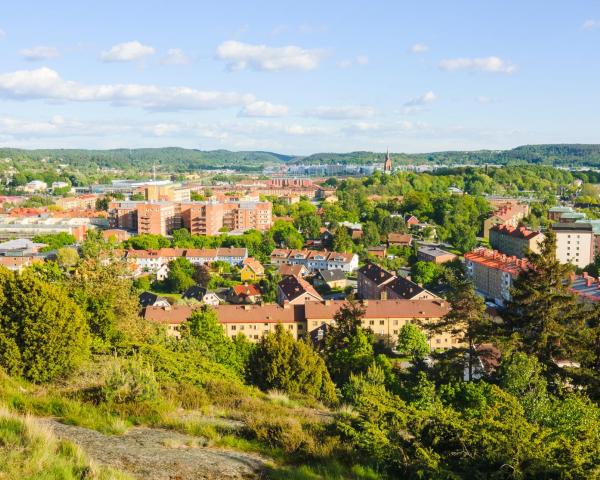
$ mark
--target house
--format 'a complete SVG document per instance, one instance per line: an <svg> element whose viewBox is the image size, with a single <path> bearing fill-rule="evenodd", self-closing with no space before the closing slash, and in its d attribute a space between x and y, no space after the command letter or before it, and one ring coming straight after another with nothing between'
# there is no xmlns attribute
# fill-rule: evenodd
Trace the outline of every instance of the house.
<svg viewBox="0 0 600 480"><path fill-rule="evenodd" d="M405 224L410 227L420 224L420 222L417 217L413 215L407 214L404 218Z"/></svg>
<svg viewBox="0 0 600 480"><path fill-rule="evenodd" d="M524 227L514 227L507 225L494 225L489 232L489 239L492 249L497 250L507 255L522 258L526 256L528 252L540 253L540 247L545 238L544 234L540 232L532 231Z"/></svg>
<svg viewBox="0 0 600 480"><path fill-rule="evenodd" d="M130 234L126 230L118 229L108 229L103 231L102 232L102 236L106 242L113 241L119 243L126 241L130 238Z"/></svg>
<svg viewBox="0 0 600 480"><path fill-rule="evenodd" d="M227 289L220 289L215 291L207 291L205 295L202 298L202 303L208 305L215 306L226 303Z"/></svg>
<svg viewBox="0 0 600 480"><path fill-rule="evenodd" d="M414 300L435 299L439 297L407 278L399 276L392 281L385 284L381 292L380 299L397 299Z"/></svg>
<svg viewBox="0 0 600 480"><path fill-rule="evenodd" d="M385 246L378 246L374 247L368 247L367 250L367 254L372 256L378 259L385 259L387 255L387 250Z"/></svg>
<svg viewBox="0 0 600 480"><path fill-rule="evenodd" d="M262 293L260 289L257 285L251 284L246 284L242 285L236 285L232 287L229 293L229 299L231 303L238 304L252 304L260 302L262 299Z"/></svg>
<svg viewBox="0 0 600 480"><path fill-rule="evenodd" d="M43 257L39 256L0 256L0 266L4 267L12 271L22 272L26 268L31 266L37 263L43 263L44 261Z"/></svg>
<svg viewBox="0 0 600 480"><path fill-rule="evenodd" d="M285 264L292 265L303 265L310 271L315 271L321 269L329 270L338 269L342 270L346 272L350 272L358 268L358 255L349 253L344 253L329 251L305 250L281 249L276 249L272 251L270 258L273 265L278 266Z"/></svg>
<svg viewBox="0 0 600 480"><path fill-rule="evenodd" d="M293 264L295 265L281 264L278 269L280 275L283 277L291 275L291 276L304 277L309 273L308 269L303 265Z"/></svg>
<svg viewBox="0 0 600 480"><path fill-rule="evenodd" d="M331 289L342 289L346 287L348 283L346 276L341 270L318 270L315 276L314 275L313 283L315 287L328 287Z"/></svg>
<svg viewBox="0 0 600 480"><path fill-rule="evenodd" d="M247 257L249 258L244 259L242 268L240 271L240 278L242 282L255 282L263 278L265 274L265 270L262 264L257 260L252 257Z"/></svg>
<svg viewBox="0 0 600 480"><path fill-rule="evenodd" d="M396 233L393 232L388 234L387 240L388 246L399 246L408 247L412 245L413 239L412 234Z"/></svg>
<svg viewBox="0 0 600 480"><path fill-rule="evenodd" d="M367 263L358 270L357 285L357 292L359 297L363 299L381 299L381 293L385 285L391 282L396 278L395 275L384 269L378 265L373 263Z"/></svg>
<svg viewBox="0 0 600 480"><path fill-rule="evenodd" d="M182 298L188 300L197 300L198 302L202 302L204 297L206 294L207 290L199 285L195 285L190 287L182 294Z"/></svg>
<svg viewBox="0 0 600 480"><path fill-rule="evenodd" d="M417 260L420 261L431 262L439 264L445 263L457 259L457 255L451 253L434 246L423 246L418 248L417 255Z"/></svg>
<svg viewBox="0 0 600 480"><path fill-rule="evenodd" d="M278 290L277 294L278 302L282 305L286 304L295 305L313 301L322 301L322 298L312 285L311 285L305 280L299 277L289 276L285 276L278 284Z"/></svg>
<svg viewBox="0 0 600 480"><path fill-rule="evenodd" d="M165 297L161 297L151 292L146 291L139 294L139 303L142 308L145 308L150 306L161 307L170 307L171 305L169 301Z"/></svg>

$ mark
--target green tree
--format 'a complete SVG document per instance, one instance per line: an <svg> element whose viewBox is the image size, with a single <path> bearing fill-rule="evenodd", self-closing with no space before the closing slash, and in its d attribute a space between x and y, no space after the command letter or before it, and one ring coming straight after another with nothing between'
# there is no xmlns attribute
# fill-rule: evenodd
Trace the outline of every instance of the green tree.
<svg viewBox="0 0 600 480"><path fill-rule="evenodd" d="M553 360L564 358L578 358L581 338L586 335L585 320L589 316L569 288L568 277L570 270L569 265L563 265L556 258L556 235L549 231L539 253L531 253L527 256L532 268L523 271L515 281L511 292L512 300L508 303L504 318L505 333L511 337L521 351L535 355L545 367L547 374L562 373Z"/></svg>
<svg viewBox="0 0 600 480"><path fill-rule="evenodd" d="M2 271L0 275L1 296L0 301L0 362L13 374L20 374L29 380L36 382L46 382L71 370L88 355L89 333L83 314L77 305L67 294L64 288L58 285L46 283L37 276L28 272L21 275L16 275Z"/></svg>
<svg viewBox="0 0 600 480"><path fill-rule="evenodd" d="M194 267L188 259L182 257L174 260L169 263L169 271L165 280L165 284L169 291L181 293L196 284L193 278L195 271Z"/></svg>
<svg viewBox="0 0 600 480"><path fill-rule="evenodd" d="M333 243L332 247L334 251L339 252L352 252L354 245L346 227L342 226L338 226L334 233Z"/></svg>
<svg viewBox="0 0 600 480"><path fill-rule="evenodd" d="M368 247L373 246L377 246L381 244L381 239L378 227L374 222L366 222L363 227L363 235L361 240L364 245Z"/></svg>
<svg viewBox="0 0 600 480"><path fill-rule="evenodd" d="M412 323L405 323L402 327L399 333L397 348L401 354L409 356L415 360L420 360L427 356L430 350L428 341L426 336L418 326Z"/></svg>
<svg viewBox="0 0 600 480"><path fill-rule="evenodd" d="M56 258L58 265L65 269L68 269L74 266L78 263L79 259L79 255L77 250L73 248L65 247L59 248L56 253Z"/></svg>
<svg viewBox="0 0 600 480"><path fill-rule="evenodd" d="M62 233L39 235L35 236L33 239L34 242L46 244L48 246L43 248L43 251L57 250L58 249L70 245L76 244L76 238L72 235L65 232L60 232Z"/></svg>
<svg viewBox="0 0 600 480"><path fill-rule="evenodd" d="M411 277L412 281L418 284L426 286L434 284L443 276L444 270L443 266L432 262L418 261L411 266Z"/></svg>
<svg viewBox="0 0 600 480"><path fill-rule="evenodd" d="M300 232L304 238L313 239L318 238L320 231L321 223L319 217L314 213L303 213L297 217L294 221L294 225Z"/></svg>
<svg viewBox="0 0 600 480"><path fill-rule="evenodd" d="M296 341L288 330L284 329L283 325L278 324L274 332L269 333L261 339L252 353L248 364L250 381L255 385L264 390L271 389L279 389L292 394L305 394L332 404L336 399L335 389L323 360L306 341Z"/></svg>

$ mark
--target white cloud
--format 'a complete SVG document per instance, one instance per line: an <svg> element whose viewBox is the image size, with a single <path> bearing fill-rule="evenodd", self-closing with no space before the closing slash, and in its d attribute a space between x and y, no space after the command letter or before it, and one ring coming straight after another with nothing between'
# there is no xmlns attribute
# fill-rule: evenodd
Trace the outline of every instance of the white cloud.
<svg viewBox="0 0 600 480"><path fill-rule="evenodd" d="M415 54L420 54L425 53L429 51L429 47L427 45L420 43L416 43L411 47L410 51Z"/></svg>
<svg viewBox="0 0 600 480"><path fill-rule="evenodd" d="M582 28L586 30L592 30L599 29L600 27L600 21L598 20L592 19L588 19L582 24Z"/></svg>
<svg viewBox="0 0 600 480"><path fill-rule="evenodd" d="M358 55L353 59L347 59L341 60L337 62L337 66L344 69L349 68L355 65L366 66L369 62L369 57L361 54L362 55Z"/></svg>
<svg viewBox="0 0 600 480"><path fill-rule="evenodd" d="M47 46L36 46L34 47L20 50L19 54L27 60L32 61L48 60L59 56L59 52L55 47Z"/></svg>
<svg viewBox="0 0 600 480"><path fill-rule="evenodd" d="M189 63L190 61L187 55L181 49L177 48L173 48L168 50L165 56L161 59L161 63L167 65L184 65Z"/></svg>
<svg viewBox="0 0 600 480"><path fill-rule="evenodd" d="M418 97L413 98L406 102L404 104L403 112L407 114L416 113L424 110L426 106L432 104L437 98L433 91L429 91Z"/></svg>
<svg viewBox="0 0 600 480"><path fill-rule="evenodd" d="M314 49L307 49L297 46L271 47L264 45L256 45L244 43L232 40L224 42L217 47L217 58L227 61L227 68L233 71L249 69L261 71L300 70L306 71L316 69L325 53L322 50Z"/></svg>
<svg viewBox="0 0 600 480"><path fill-rule="evenodd" d="M109 102L115 105L124 106L134 106L152 110L190 110L213 109L246 105L256 101L255 96L235 92L205 91L187 87L165 87L145 84L92 84L88 85L62 79L56 71L45 67L33 70L24 70L0 74L0 95L8 98L25 100L30 99L37 99L84 102Z"/></svg>
<svg viewBox="0 0 600 480"><path fill-rule="evenodd" d="M377 111L373 107L367 106L344 106L340 107L326 106L319 106L304 113L305 116L329 120L350 119L360 119L373 117Z"/></svg>
<svg viewBox="0 0 600 480"><path fill-rule="evenodd" d="M124 62L135 61L154 54L155 50L153 47L141 44L139 41L132 41L113 45L110 50L104 51L102 52L100 57L103 62Z"/></svg>
<svg viewBox="0 0 600 480"><path fill-rule="evenodd" d="M284 105L278 105L263 101L255 101L244 106L239 113L239 116L244 117L280 117L288 114L288 107Z"/></svg>
<svg viewBox="0 0 600 480"><path fill-rule="evenodd" d="M482 96L476 96L476 101L481 104L488 104L492 102L493 100L493 99L487 96L480 95Z"/></svg>
<svg viewBox="0 0 600 480"><path fill-rule="evenodd" d="M516 69L516 65L510 63L496 56L489 56L491 57L473 58L463 58L447 59L443 60L439 63L439 67L444 70L450 71L461 70L474 70L496 73L512 74Z"/></svg>

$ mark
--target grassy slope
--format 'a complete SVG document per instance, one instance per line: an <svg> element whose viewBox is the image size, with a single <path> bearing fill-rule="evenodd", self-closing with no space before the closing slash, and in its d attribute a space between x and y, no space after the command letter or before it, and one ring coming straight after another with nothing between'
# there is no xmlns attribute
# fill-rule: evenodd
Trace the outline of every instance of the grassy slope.
<svg viewBox="0 0 600 480"><path fill-rule="evenodd" d="M58 440L48 428L38 423L30 417L24 417L11 412L4 408L0 408L0 479L43 480L127 480L132 477L114 470L92 464L78 447L69 442Z"/></svg>

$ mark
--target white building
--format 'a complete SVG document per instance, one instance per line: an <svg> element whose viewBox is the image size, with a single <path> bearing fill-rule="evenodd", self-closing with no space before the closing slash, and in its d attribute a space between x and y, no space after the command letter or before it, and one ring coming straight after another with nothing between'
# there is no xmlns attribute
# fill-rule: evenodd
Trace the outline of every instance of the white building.
<svg viewBox="0 0 600 480"><path fill-rule="evenodd" d="M558 260L562 263L570 263L582 269L594 261L594 236L592 224L575 222L576 223L557 223L552 226L552 230L555 232L557 246L556 255Z"/></svg>
<svg viewBox="0 0 600 480"><path fill-rule="evenodd" d="M24 186L20 189L22 190L29 193L45 192L48 188L48 186L45 182L38 180L33 180L29 182Z"/></svg>
<svg viewBox="0 0 600 480"><path fill-rule="evenodd" d="M285 265L304 265L309 271L322 270L334 270L338 269L347 272L351 272L357 269L359 264L359 259L357 254L345 253L326 251L304 250L276 249L271 254L271 263L276 266Z"/></svg>

